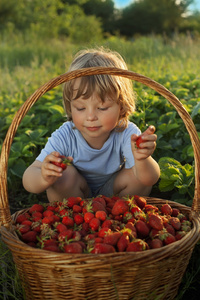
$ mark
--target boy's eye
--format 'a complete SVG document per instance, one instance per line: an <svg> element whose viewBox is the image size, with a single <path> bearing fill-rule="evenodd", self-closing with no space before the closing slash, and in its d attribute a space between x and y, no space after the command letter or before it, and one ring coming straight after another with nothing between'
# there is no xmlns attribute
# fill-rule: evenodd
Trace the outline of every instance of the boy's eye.
<svg viewBox="0 0 200 300"><path fill-rule="evenodd" d="M109 108L107 107L99 107L99 110L104 111L105 111Z"/></svg>
<svg viewBox="0 0 200 300"><path fill-rule="evenodd" d="M77 108L79 107L75 108L79 111L82 111L86 108Z"/></svg>

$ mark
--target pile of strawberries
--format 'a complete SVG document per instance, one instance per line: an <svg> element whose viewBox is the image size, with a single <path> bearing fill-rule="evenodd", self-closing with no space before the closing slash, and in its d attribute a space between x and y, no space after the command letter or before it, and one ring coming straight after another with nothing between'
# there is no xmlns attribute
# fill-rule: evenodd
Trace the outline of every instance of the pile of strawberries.
<svg viewBox="0 0 200 300"><path fill-rule="evenodd" d="M15 224L17 232L21 240L30 246L56 252L75 253L91 253L95 254L99 253L130 252L141 251L158 248L165 246L183 238L191 229L191 223L187 217L176 208L172 208L167 202L159 208L154 205L147 204L146 199L137 195L120 198L115 196L109 197L101 195L92 199L83 199L79 197L71 197L66 199L62 202L57 202L50 204L35 204L26 212L17 216Z"/></svg>

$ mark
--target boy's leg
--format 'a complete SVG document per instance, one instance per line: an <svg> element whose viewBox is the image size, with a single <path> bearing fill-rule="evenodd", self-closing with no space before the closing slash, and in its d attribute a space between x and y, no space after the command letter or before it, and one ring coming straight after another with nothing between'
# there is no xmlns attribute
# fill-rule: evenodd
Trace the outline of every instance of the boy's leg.
<svg viewBox="0 0 200 300"><path fill-rule="evenodd" d="M56 181L51 187L47 189L47 195L49 202L58 201L63 201L64 198L67 198L72 196L85 198L88 196L89 192L89 188L87 183L85 179L77 170L74 166L68 166L66 170L63 172L63 176Z"/></svg>
<svg viewBox="0 0 200 300"><path fill-rule="evenodd" d="M122 168L123 169L119 171L117 176L115 179L113 187L113 191L115 195L119 195L121 197L127 195L134 195L147 196L150 194L152 187L153 186L145 186L136 178L132 169L128 169Z"/></svg>

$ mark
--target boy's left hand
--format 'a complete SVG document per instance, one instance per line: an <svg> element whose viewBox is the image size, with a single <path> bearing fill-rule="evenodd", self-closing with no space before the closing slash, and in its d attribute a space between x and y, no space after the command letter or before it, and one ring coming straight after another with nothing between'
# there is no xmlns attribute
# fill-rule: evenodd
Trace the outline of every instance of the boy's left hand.
<svg viewBox="0 0 200 300"><path fill-rule="evenodd" d="M139 136L138 135L134 134L131 136L131 141L133 154L135 159L137 160L141 160L145 159L153 154L154 151L156 147L157 134L154 134L155 130L155 126L151 125Z"/></svg>

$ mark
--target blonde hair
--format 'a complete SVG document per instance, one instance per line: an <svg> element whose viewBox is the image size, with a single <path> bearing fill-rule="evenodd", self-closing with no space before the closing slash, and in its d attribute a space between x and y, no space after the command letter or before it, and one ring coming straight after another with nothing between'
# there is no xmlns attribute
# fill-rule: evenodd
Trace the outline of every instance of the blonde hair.
<svg viewBox="0 0 200 300"><path fill-rule="evenodd" d="M94 92L98 95L100 99L104 102L105 96L108 97L119 104L121 111L118 124L116 129L123 131L128 125L128 121L129 115L135 111L135 107L136 97L132 87L132 83L129 79L122 77L118 76L104 75L94 75L90 76L80 77L80 85L78 91L77 89L75 95L74 84L76 79L69 81L64 84L63 97L63 102L65 110L67 114L68 120L72 120L71 109L70 102L82 96L85 99L89 98ZM102 66L103 67L114 67L123 69L127 70L127 66L125 62L119 53L109 50L105 50L104 48L95 49L83 50L77 53L69 69L69 71L85 68Z"/></svg>

